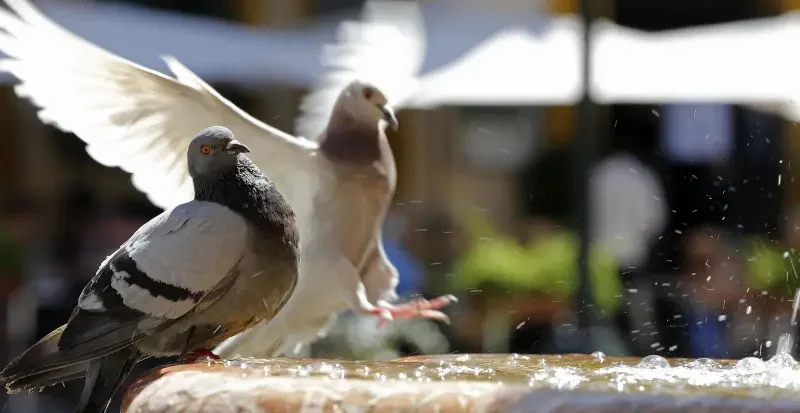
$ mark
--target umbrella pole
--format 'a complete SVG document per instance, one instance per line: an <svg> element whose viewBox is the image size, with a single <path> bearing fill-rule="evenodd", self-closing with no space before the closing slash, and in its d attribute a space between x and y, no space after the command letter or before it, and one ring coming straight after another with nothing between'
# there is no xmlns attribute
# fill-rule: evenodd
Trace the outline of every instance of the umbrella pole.
<svg viewBox="0 0 800 413"><path fill-rule="evenodd" d="M578 134L574 141L575 157L574 168L575 184L573 202L573 206L579 239L578 267L579 275L579 289L576 301L577 320L582 338L582 345L584 352L591 352L596 350L588 333L595 320L595 309L593 304L589 274L589 249L591 241L589 215L591 206L589 192L589 173L595 151L596 139L595 133L597 127L595 108L589 97L590 61L590 25L592 18L592 2L597 0L580 0L581 17L584 25L582 79L583 77L583 96L579 107Z"/></svg>

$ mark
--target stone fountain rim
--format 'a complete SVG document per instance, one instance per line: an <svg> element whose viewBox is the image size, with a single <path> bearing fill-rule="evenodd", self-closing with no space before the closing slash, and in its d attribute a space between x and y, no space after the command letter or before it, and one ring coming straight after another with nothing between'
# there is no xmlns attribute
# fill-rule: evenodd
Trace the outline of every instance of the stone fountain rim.
<svg viewBox="0 0 800 413"><path fill-rule="evenodd" d="M556 409L569 405L580 410L599 404L615 406L609 413L624 413L633 406L651 406L654 410L642 410L649 411L684 413L690 407L701 408L705 411L725 411L733 409L738 412L759 412L768 407L770 413L800 412L800 402L793 398L763 398L750 395L740 397L724 395L702 394L677 395L665 394L623 393L583 390L580 397L575 397L574 392L551 389L533 389L523 384L505 384L454 380L449 382L424 383L402 383L409 386L426 386L426 390L431 390L430 386L457 391L465 382L484 392L494 406L503 405L502 411L521 412L520 406L551 406ZM172 364L149 370L138 377L128 388L123 399L123 413L145 387L154 381L176 372L187 371L219 371L225 368L223 364L198 362L193 364ZM490 358L514 357L541 360L571 359L575 361L597 362L596 356L585 354L544 355L532 354L500 354L467 353L446 355L412 356L390 360L385 363L415 363L435 361L453 361L460 357L477 361ZM276 376L263 378L268 382L276 383L276 387L291 382L300 387L318 385L326 379L319 377L287 377ZM268 360L291 360L299 364L319 362L331 363L342 362L359 362L354 360L340 360L282 357ZM605 357L611 364L619 362L629 365L636 365L642 359L637 357ZM366 391L377 382L350 377L350 384L360 387ZM666 358L673 366L696 359ZM721 365L735 364L737 360L715 359Z"/></svg>

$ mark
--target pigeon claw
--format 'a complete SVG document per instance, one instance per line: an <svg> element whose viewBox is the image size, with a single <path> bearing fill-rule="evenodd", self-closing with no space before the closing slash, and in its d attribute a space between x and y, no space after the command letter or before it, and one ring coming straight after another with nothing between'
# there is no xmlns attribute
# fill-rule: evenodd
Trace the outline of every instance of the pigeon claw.
<svg viewBox="0 0 800 413"><path fill-rule="evenodd" d="M221 358L215 354L211 351L207 349L197 349L187 353L183 357L183 361L186 363L193 363L202 358L206 358L210 360L218 360Z"/></svg>
<svg viewBox="0 0 800 413"><path fill-rule="evenodd" d="M442 312L438 310L457 300L453 295L445 295L429 300L422 298L416 298L406 303L397 305L385 304L371 311L372 314L380 317L378 323L379 327L394 319L405 319L422 318L440 321L449 324L450 320L448 316Z"/></svg>

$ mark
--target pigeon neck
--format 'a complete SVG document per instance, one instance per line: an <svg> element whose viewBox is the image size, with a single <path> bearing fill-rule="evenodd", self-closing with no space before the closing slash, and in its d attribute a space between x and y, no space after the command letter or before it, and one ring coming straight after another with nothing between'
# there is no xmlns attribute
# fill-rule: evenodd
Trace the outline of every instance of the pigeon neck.
<svg viewBox="0 0 800 413"><path fill-rule="evenodd" d="M194 176L195 200L213 202L223 205L239 213L256 225L262 224L269 220L271 213L285 204L274 186L247 157L240 155L235 167L219 173Z"/></svg>
<svg viewBox="0 0 800 413"><path fill-rule="evenodd" d="M380 159L382 155L380 145L381 134L377 122L373 125L356 119L349 113L343 111L334 114L320 140L320 149L323 154L337 161L361 164L369 164Z"/></svg>

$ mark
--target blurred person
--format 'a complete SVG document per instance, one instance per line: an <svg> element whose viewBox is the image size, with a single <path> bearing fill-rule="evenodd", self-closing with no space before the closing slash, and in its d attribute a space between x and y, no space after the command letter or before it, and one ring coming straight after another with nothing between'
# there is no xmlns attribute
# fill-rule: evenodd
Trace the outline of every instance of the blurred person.
<svg viewBox="0 0 800 413"><path fill-rule="evenodd" d="M425 274L422 289L426 295L437 296L444 294L450 294L450 278L452 274L455 259L464 248L465 241L463 231L448 212L436 209L411 214L400 237L400 241L408 250L424 267ZM458 306L450 304L453 308Z"/></svg>
<svg viewBox="0 0 800 413"><path fill-rule="evenodd" d="M735 240L727 231L711 226L697 227L686 234L683 250L684 260L676 288L665 313L662 313L663 345L669 347L671 356L684 357L734 358L757 355L763 333L762 310L754 299L757 294L750 289L747 283L742 258L737 251Z"/></svg>
<svg viewBox="0 0 800 413"><path fill-rule="evenodd" d="M421 265L422 275L419 292L425 297L435 297L451 293L460 299L441 310L451 318L451 324L438 323L437 327L450 344L457 342L460 335L476 331L473 327L462 327L473 319L470 312L472 308L467 304L468 299L463 292L452 290L452 279L456 258L460 256L465 247L464 231L456 222L450 213L438 208L426 208L421 211L409 213L408 220L402 233L400 241ZM478 347L468 347L472 344L480 343L480 339L468 341L467 347L457 347L462 351L479 351Z"/></svg>
<svg viewBox="0 0 800 413"><path fill-rule="evenodd" d="M625 311L620 311L615 321L622 332L628 336L629 348L635 354L644 356L652 353L653 348L661 347L657 337L650 335L656 322L653 312L657 294L656 285L670 282L655 283L659 275L652 269L654 248L665 239L663 235L670 218L667 202L667 192L660 174L661 162L657 148L657 135L649 108L638 105L615 105L611 107L610 153L601 159L590 171L591 221L590 234L594 242L605 246L615 256L625 288L623 292Z"/></svg>
<svg viewBox="0 0 800 413"><path fill-rule="evenodd" d="M413 294L421 292L424 286L425 280L425 269L423 265L406 247L402 241L402 237L407 230L406 219L396 209L392 208L388 213L384 221L382 235L386 254L390 262L394 265L398 272L398 282L396 290L399 297L407 297Z"/></svg>

